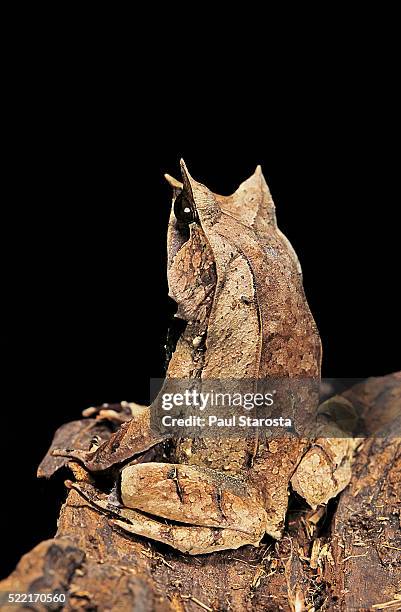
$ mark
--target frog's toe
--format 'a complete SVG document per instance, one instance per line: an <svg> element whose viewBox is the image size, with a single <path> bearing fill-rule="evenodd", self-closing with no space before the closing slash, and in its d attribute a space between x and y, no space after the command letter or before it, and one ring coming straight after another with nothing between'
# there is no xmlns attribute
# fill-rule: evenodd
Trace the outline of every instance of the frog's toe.
<svg viewBox="0 0 401 612"><path fill-rule="evenodd" d="M96 509L103 513L111 513L120 516L122 507L116 498L113 490L110 495L106 495L97 490L92 484L80 482L79 483L69 480L65 480L65 486L70 489L74 489Z"/></svg>

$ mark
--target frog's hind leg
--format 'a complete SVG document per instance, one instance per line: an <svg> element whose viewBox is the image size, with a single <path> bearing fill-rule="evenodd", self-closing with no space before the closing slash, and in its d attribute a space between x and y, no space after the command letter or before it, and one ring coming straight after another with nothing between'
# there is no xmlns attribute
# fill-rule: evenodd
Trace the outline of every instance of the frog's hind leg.
<svg viewBox="0 0 401 612"><path fill-rule="evenodd" d="M181 524L165 527L165 542L181 550L184 545L195 549L202 539L201 547L207 544L207 551L234 548L247 544L257 545L265 533L266 525L266 513L255 492L242 481L214 470L181 464L148 463L128 466L123 469L121 479L121 499L125 507L145 512L153 517L167 519Z"/></svg>

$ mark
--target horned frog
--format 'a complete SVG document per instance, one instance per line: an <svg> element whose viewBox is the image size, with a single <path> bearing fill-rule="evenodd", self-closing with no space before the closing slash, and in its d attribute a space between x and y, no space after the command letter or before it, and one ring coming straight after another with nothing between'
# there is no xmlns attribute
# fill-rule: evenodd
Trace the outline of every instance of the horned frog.
<svg viewBox="0 0 401 612"><path fill-rule="evenodd" d="M290 243L277 227L274 204L260 168L230 196L217 195L193 179L182 160L182 182L165 175L174 191L168 231L168 277L170 296L177 302L177 316L187 322L169 362L166 379L265 379L269 377L320 379L321 347L319 335L304 294L299 261ZM54 450L53 455L66 456L81 462L96 482L97 474L118 473L115 490L107 497L92 484L82 482L70 483L97 509L108 514L110 522L124 531L165 543L185 553L199 554L251 545L257 546L266 533L278 540L283 534L290 486L313 507L325 503L345 487L349 481L352 449L348 441L333 437L313 441L307 437L291 436L272 440L260 433L252 437L179 438L171 440L160 462L151 451L164 443L150 425L150 408L132 405L132 417L108 440L88 451L65 449ZM306 394L295 408L311 419L318 409L316 399Z"/></svg>

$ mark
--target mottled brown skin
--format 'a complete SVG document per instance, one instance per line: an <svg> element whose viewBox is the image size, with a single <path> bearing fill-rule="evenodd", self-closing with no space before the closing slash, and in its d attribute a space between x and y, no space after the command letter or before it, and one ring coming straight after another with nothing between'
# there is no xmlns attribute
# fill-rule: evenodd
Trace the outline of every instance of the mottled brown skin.
<svg viewBox="0 0 401 612"><path fill-rule="evenodd" d="M228 379L262 381L272 377L288 379L301 378L316 382L320 379L321 347L319 335L303 291L301 270L294 250L277 227L273 202L260 168L230 197L218 196L192 179L182 161L183 184L168 176L174 192L168 235L168 276L170 295L178 303L177 315L188 322L169 364L166 382L170 379ZM283 530L288 500L289 483L309 501L309 484L324 466L333 475L351 452L347 443L333 460L319 448L318 457L306 436L267 441L260 433L253 438L178 439L170 446L166 463L137 463L139 456L162 440L149 429L149 413L145 409L96 450L88 452L66 450L53 453L79 459L91 472L102 471L132 459L137 464L122 468L121 495L122 505L112 522L125 530L167 543L182 551L196 554L259 543L265 532L279 539ZM301 428L316 414L318 396L307 385L294 397L295 412ZM332 487L319 498L319 486L311 489L311 505L318 505L339 491L339 481L334 476ZM87 484L80 492L102 511L110 511L110 503L102 501ZM177 212L178 203L191 221L187 225ZM182 524L166 526L161 519L178 521ZM342 477L341 488L348 483Z"/></svg>

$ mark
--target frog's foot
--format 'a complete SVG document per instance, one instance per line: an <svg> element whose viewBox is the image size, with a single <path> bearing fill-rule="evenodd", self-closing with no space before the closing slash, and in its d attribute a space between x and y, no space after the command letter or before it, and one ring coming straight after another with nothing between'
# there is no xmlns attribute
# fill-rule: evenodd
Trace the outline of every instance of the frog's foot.
<svg viewBox="0 0 401 612"><path fill-rule="evenodd" d="M263 535L257 538L245 533L230 529L171 524L162 523L136 511L125 509L122 513L122 519L110 519L110 524L126 532L145 537L168 545L181 552L193 555L205 554L230 549L236 549L242 546L249 545L258 546L259 542Z"/></svg>
<svg viewBox="0 0 401 612"><path fill-rule="evenodd" d="M76 489L98 510L111 515L110 523L122 530L167 544L176 549L189 554L203 554L226 549L233 549L250 544L257 546L265 533L266 515L264 510L244 484L212 470L205 470L190 466L154 463L150 464L135 465L124 468L122 478L122 496L123 506L111 503L110 498L101 497L91 484L67 483L69 487Z"/></svg>
<svg viewBox="0 0 401 612"><path fill-rule="evenodd" d="M132 458L137 458L138 462L144 459L141 456L161 442L163 438L152 431L150 424L150 412L148 407L135 405L134 417L128 422L124 422L120 427L109 439L93 450L65 449L54 449L51 455L71 458L76 460L83 464L88 471L92 472L103 471L111 467L116 464L122 463Z"/></svg>

